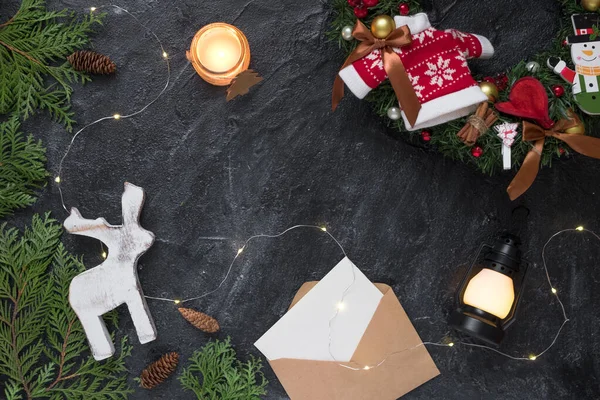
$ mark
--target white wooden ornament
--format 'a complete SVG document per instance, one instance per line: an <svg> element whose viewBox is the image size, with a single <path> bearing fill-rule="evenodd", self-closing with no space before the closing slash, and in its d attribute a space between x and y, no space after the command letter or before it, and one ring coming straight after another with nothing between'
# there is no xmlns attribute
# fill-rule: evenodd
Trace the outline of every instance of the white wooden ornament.
<svg viewBox="0 0 600 400"><path fill-rule="evenodd" d="M89 342L95 360L101 360L111 357L115 351L114 345L101 316L123 304L127 305L139 339L142 344L155 340L157 336L156 328L147 306L137 274L137 262L140 256L152 246L155 238L154 234L140 226L139 219L145 197L143 189L126 182L122 199L122 225L111 225L104 218L84 219L76 208L72 208L71 214L64 222L65 229L72 234L95 238L103 242L108 248L108 256L103 263L76 276L71 283L69 301L82 324Z"/></svg>

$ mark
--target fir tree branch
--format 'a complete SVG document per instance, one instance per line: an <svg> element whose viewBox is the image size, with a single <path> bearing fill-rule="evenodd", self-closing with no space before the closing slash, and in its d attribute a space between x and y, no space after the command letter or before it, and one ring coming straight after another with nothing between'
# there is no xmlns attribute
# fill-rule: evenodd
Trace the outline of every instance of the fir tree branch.
<svg viewBox="0 0 600 400"><path fill-rule="evenodd" d="M0 226L0 375L7 377L4 393L7 399L82 399L111 400L126 399L131 390L128 385L125 360L131 353L131 347L127 343L127 338L122 338L119 355L102 362L96 362L90 354L83 328L67 301L69 285L74 276L86 269L80 260L68 254L59 240L63 228L46 214L44 217L34 216L30 227L21 234L15 229L7 229L6 224ZM115 316L112 312L108 319L115 322Z"/></svg>
<svg viewBox="0 0 600 400"><path fill-rule="evenodd" d="M23 0L19 9L12 18L0 25L0 114L18 113L21 118L25 119L39 109L46 109L53 119L64 124L70 131L74 122L70 105L71 83L78 81L84 82L90 79L86 75L76 71L65 60L71 53L84 47L89 43L89 35L95 25L101 23L104 14L92 13L77 19L74 14L66 10L48 11L44 0ZM60 89L50 89L54 83L58 83Z"/></svg>
<svg viewBox="0 0 600 400"><path fill-rule="evenodd" d="M13 116L9 121L0 124L0 218L10 214L13 210L25 207L32 204L36 199L33 191L40 187L48 175L45 169L45 150L42 146L40 141L35 142L31 136L26 138L20 131L20 125L17 117Z"/></svg>

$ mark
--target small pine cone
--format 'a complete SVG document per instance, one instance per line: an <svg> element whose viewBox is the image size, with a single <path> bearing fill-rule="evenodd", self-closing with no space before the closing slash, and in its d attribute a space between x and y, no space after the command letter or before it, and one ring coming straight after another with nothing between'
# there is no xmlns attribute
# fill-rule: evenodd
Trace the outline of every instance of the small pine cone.
<svg viewBox="0 0 600 400"><path fill-rule="evenodd" d="M151 364L145 369L142 372L140 379L140 386L146 389L151 389L163 382L174 372L178 364L179 356L175 351L164 355L159 359Z"/></svg>
<svg viewBox="0 0 600 400"><path fill-rule="evenodd" d="M75 70L100 75L106 75L114 73L116 69L116 65L109 57L93 51L83 50L72 53L67 59Z"/></svg>
<svg viewBox="0 0 600 400"><path fill-rule="evenodd" d="M192 309L186 308L179 308L178 310L184 318L194 326L199 329L207 333L214 333L219 331L220 327L218 321L214 318L203 313Z"/></svg>

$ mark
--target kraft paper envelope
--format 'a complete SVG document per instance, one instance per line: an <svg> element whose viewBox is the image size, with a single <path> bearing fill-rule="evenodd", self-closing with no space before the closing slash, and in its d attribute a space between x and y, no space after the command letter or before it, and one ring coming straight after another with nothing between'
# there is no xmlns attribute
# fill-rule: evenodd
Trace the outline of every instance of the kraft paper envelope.
<svg viewBox="0 0 600 400"><path fill-rule="evenodd" d="M292 358L269 359L270 364L286 391L292 400L395 400L424 383L437 376L439 372L424 345L415 348L422 342L391 288L383 284L374 284L382 296L351 358L352 363ZM292 302L290 310L304 298L320 282L308 282L301 287ZM378 367L368 370L353 370L342 367L340 364L356 367L368 365L375 366L384 359L387 360Z"/></svg>

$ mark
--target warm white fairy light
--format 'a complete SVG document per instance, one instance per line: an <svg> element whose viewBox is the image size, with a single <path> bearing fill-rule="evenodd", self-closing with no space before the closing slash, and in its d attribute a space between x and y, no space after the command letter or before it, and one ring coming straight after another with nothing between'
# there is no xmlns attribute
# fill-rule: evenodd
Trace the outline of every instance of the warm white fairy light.
<svg viewBox="0 0 600 400"><path fill-rule="evenodd" d="M107 252L105 251L103 251L101 255L103 259L106 259L107 257Z"/></svg>
<svg viewBox="0 0 600 400"><path fill-rule="evenodd" d="M327 228L325 227L320 227L319 229L324 232L328 231L327 230Z"/></svg>
<svg viewBox="0 0 600 400"><path fill-rule="evenodd" d="M131 118L143 112L157 101L166 91L170 84L171 76L170 62L169 61L168 55L162 43L156 34L139 20L136 16L132 14L127 10L117 5L103 5L105 6L94 7L90 7L91 12L104 8L111 8L116 10L120 13L123 13L134 19L141 27L145 29L151 34L158 44L160 48L160 52L166 62L167 76L165 84L161 91L148 103L136 111L126 114L121 114L117 113L110 116L106 116L98 119L84 126L73 135L65 152L58 165L58 173L55 182L60 184L60 178L65 160L79 135L88 128L96 124L109 119L116 120ZM57 185L61 201L61 205L68 214L70 212L65 203L62 185Z"/></svg>
<svg viewBox="0 0 600 400"><path fill-rule="evenodd" d="M228 279L235 263L239 259L240 254L244 251L249 244L259 238L277 238L282 236L293 230L300 229L318 229L326 233L335 243L347 258L347 254L341 244L332 234L327 231L323 231L322 227L313 225L295 225L277 234L260 234L254 235L245 240L243 246L237 250L237 252L230 264L224 277L216 288L201 295L190 298L179 300L177 300L170 298L151 296L144 296L148 299L170 302L172 303L181 304L197 300L208 296L214 293L220 289Z"/></svg>
<svg viewBox="0 0 600 400"><path fill-rule="evenodd" d="M533 353L525 357L516 357L488 346L475 343L470 343L461 341L455 342L439 341L441 342L423 342L411 347L389 354L378 363L373 365L360 365L355 367L356 363L338 363L339 366L348 369L357 371L364 370L371 370L379 367L392 357L415 349L422 346L432 346L453 348L456 345L479 348L494 352L504 357L518 361L535 361L551 349L556 343L566 323L570 321L567 316L565 307L558 295L558 291L552 284L548 270L545 256L546 248L554 238L563 233L576 231L579 232L585 231L591 234L600 242L600 236L593 232L582 227L578 227L573 229L566 229L558 232L551 236L542 249L542 257L543 265L551 291L556 297L560 305L564 319L552 341L543 351L537 354ZM158 297L146 296L146 298L151 299L171 302L177 304L193 301L207 296L219 290L228 278L235 262L242 250L252 241L257 238L276 238L282 236L292 230L300 228L315 228L326 233L329 237L333 239L346 257L348 257L344 249L336 238L323 227L310 225L295 225L278 234L272 235L263 234L255 235L246 240L243 247L239 249L234 259L230 265L225 276L218 286L213 290L200 296L195 297L183 300ZM353 279L349 286L345 289L340 301L336 303L334 316L329 320L329 351L334 361L337 361L333 355L331 349L333 340L332 333L332 324L335 319L345 307L344 300L346 294L355 283L355 279ZM354 267L352 270L354 276Z"/></svg>

